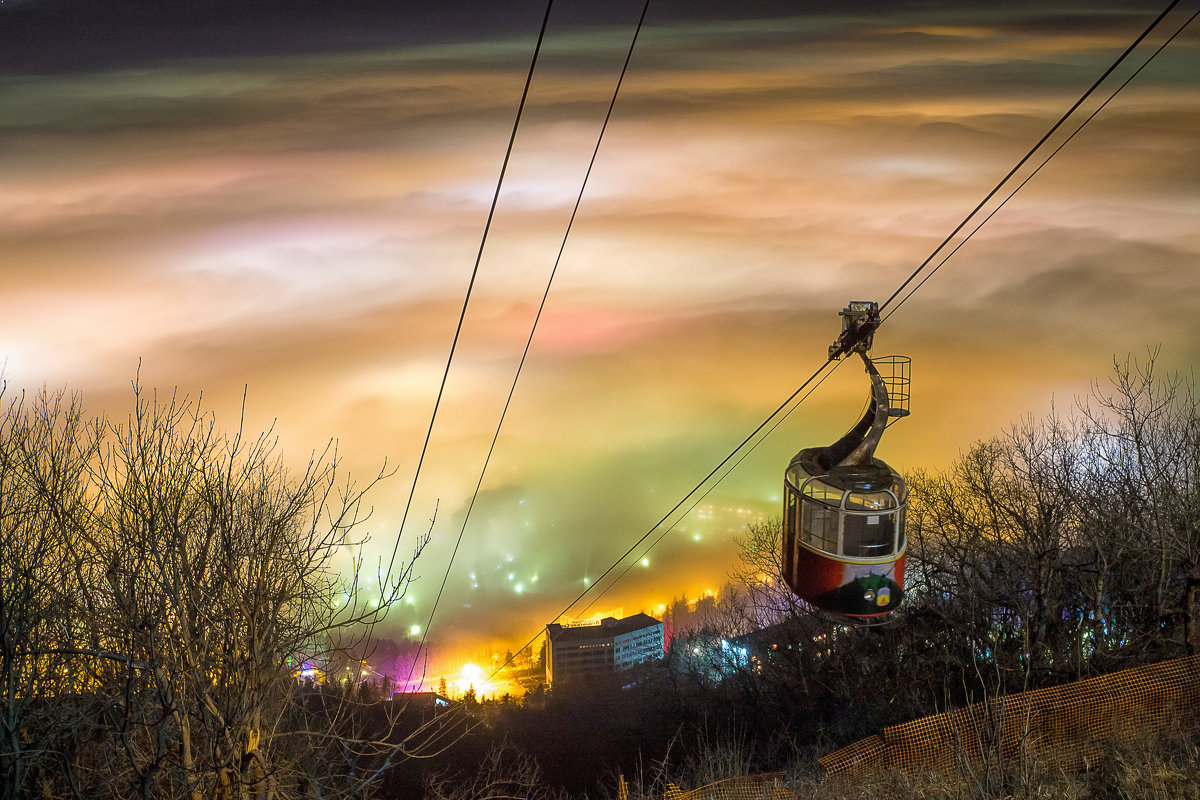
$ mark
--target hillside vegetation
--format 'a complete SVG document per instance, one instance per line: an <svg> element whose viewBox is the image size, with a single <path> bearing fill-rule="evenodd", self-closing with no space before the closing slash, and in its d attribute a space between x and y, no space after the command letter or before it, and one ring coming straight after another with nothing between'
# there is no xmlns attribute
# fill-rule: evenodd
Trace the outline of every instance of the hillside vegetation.
<svg viewBox="0 0 1200 800"><path fill-rule="evenodd" d="M0 798L144 797L241 798L428 797L432 799L610 797L661 798L731 777L778 772L798 796L819 798L1198 797L1200 741L1189 719L1111 748L1083 772L1068 775L1030 754L1001 763L966 759L948 776L898 771L850 782L826 779L816 758L891 725L1007 694L1050 686L1189 654L1200 639L1200 397L1193 379L1158 375L1153 358L1121 363L1068 415L1028 420L966 449L947 471L910 474L906 599L883 625L857 625L811 610L789 593L780 581L780 520L747 528L729 590L701 604L678 602L668 620L673 633L665 659L630 672L496 702L467 701L434 720L384 701L349 678L317 684L304 677L313 662L341 676L388 605L401 599L412 574L411 557L394 569L381 595L363 597L333 556L353 540L363 493L340 477L332 452L289 472L265 436L222 435L210 417L185 400L156 401L136 391L134 412L119 424L85 415L79 400L62 393L12 398L0 410L0 777Z"/></svg>

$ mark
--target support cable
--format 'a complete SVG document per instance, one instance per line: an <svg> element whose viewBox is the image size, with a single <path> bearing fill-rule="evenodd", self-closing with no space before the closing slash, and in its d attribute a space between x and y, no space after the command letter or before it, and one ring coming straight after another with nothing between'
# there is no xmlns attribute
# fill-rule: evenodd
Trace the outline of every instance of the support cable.
<svg viewBox="0 0 1200 800"><path fill-rule="evenodd" d="M1069 143L1176 38L1200 15L1199 8L1173 33L1081 123L1018 185L973 229L904 296L880 321L880 326L910 298L954 255L997 213L1028 183Z"/></svg>
<svg viewBox="0 0 1200 800"><path fill-rule="evenodd" d="M414 496L415 491L451 366L461 333L472 292L478 273L487 239L496 210L501 189L511 156L547 27L553 0L547 0L547 5L504 156L477 253L435 402L395 541L387 573L389 579ZM407 680L411 680L411 670Z"/></svg>
<svg viewBox="0 0 1200 800"><path fill-rule="evenodd" d="M582 616L606 593L614 586L671 531L761 444L813 393L845 362L839 360L834 362L834 368L826 373L801 397L768 429L732 464L668 527L643 551L638 555L604 588L579 612L577 616ZM568 611L569 607L559 615L560 617Z"/></svg>
<svg viewBox="0 0 1200 800"><path fill-rule="evenodd" d="M1165 9L1134 41L1092 85L980 202L880 306L881 310L895 300L903 291L934 259L946 246L1012 178L1036 153L1045 143L1096 90L1103 82L1162 21L1176 6L1180 0L1172 0ZM644 534L590 585L572 600L551 622L557 622L577 603L615 569L696 493L761 431L816 379L838 356L834 352L791 396L781 404L748 436L733 450L648 531ZM1194 19L1194 14L1128 79L1114 92L1113 96L1120 92L1150 61ZM1034 175L1056 154L1111 100L1112 96L1094 112L1035 170ZM907 301L924 282L923 279L879 324ZM962 242L936 266L934 271L939 268L961 247ZM1030 174L1004 201L1001 206L1032 178ZM540 631L516 652L520 652L534 643L541 634ZM997 212L997 208L972 231L971 236ZM617 579L611 582L601 593L607 592L627 572L627 568ZM512 657L493 672L489 678L496 674L511 662ZM703 495L707 494L732 470L728 470ZM664 536L660 535L644 553L653 548ZM810 395L806 394L787 414L794 410ZM877 325L863 333L870 333L878 329ZM734 466L746 457L742 456ZM773 432L778 423L771 428Z"/></svg>
<svg viewBox="0 0 1200 800"><path fill-rule="evenodd" d="M480 473L468 506L452 553L425 627L419 647L424 647L426 635L431 626L480 490L524 365L545 306L570 233L578 212L607 127L610 120L651 0L646 0L627 53L578 194L531 328Z"/></svg>
<svg viewBox="0 0 1200 800"><path fill-rule="evenodd" d="M1172 42L1200 13L1199 9L1173 33L1084 120L1014 189L889 312L873 330L877 330L880 325L897 310L986 223L1090 122ZM1167 8L1110 67L1005 177L893 294L887 302L891 302L917 274L923 270L937 254L1011 178L1019 169L1096 89L1103 81L1162 20L1179 1L1175 0ZM785 413L775 425L705 491L680 519L689 512L706 496L799 406L811 391ZM622 573L598 594L584 610L589 608L625 575L636 561L636 558ZM676 521L639 556L644 557L680 520ZM824 377L813 390L824 381Z"/></svg>
<svg viewBox="0 0 1200 800"><path fill-rule="evenodd" d="M425 457L451 365L461 333L474 284L477 276L488 234L493 220L504 177L507 169L546 29L553 0L548 0L547 7L516 115L487 217L483 233L448 356L431 417L407 500L392 556L394 562L397 548L412 502L423 461Z"/></svg>
<svg viewBox="0 0 1200 800"><path fill-rule="evenodd" d="M785 400L753 431L746 437L654 525L609 566L596 580L581 592L557 614L550 624L557 622L576 604L611 573L694 495L716 474L728 463L779 414L825 371L833 359L826 361ZM495 675L512 661L515 655L531 645L541 635L540 631L527 642L515 651L513 656L490 674L489 679Z"/></svg>
<svg viewBox="0 0 1200 800"><path fill-rule="evenodd" d="M1177 5L1179 0L1174 0L1168 6L1147 28L1113 63L1093 85L1089 88L1022 159L1009 172L954 230L906 280L896 290L881 307L892 302L915 277L931 263L938 253L952 240L992 197L996 195L1021 167L1036 153L1053 133L1064 124L1071 115L1131 53L1153 30L1169 13ZM1168 38L1119 86L1112 93L1109 97L1082 122L1075 129L1065 140L1061 143L1015 188L1004 199L997 208L990 212L963 240L935 266L933 270L920 281L880 322L872 331L877 330L880 325L905 302L952 256L1023 187L1090 122L1152 61L1199 15L1199 10L1190 17ZM788 410L778 422L767 431L760 440L748 449L746 453L728 470L718 478L688 510L689 511L705 497L751 452L789 415L808 397L807 393L793 408ZM589 608L625 575L636 561L636 559L606 587L601 590L588 606L584 610ZM644 557L680 520L677 520L648 547L642 553L640 557ZM768 422L781 410L777 408L764 423ZM631 551L627 551L618 561L618 564L625 559ZM570 610L570 605L558 616L555 621ZM634 545L635 549L646 537L644 537ZM668 518L679 506L677 505L668 515ZM738 449L745 445L745 440ZM600 578L593 585L599 584ZM611 566L605 575L612 570ZM712 472L705 480L712 476ZM813 391L818 387L814 386Z"/></svg>
<svg viewBox="0 0 1200 800"><path fill-rule="evenodd" d="M1150 24L1059 119L955 228L879 307L882 312L933 260L936 256L1036 153L1046 142L1134 50L1161 22L1174 8L1180 0L1172 0L1165 9Z"/></svg>

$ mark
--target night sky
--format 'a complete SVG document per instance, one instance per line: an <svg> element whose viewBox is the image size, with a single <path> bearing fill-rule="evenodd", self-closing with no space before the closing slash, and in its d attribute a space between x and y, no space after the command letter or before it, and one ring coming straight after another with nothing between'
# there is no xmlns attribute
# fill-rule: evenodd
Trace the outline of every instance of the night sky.
<svg viewBox="0 0 1200 800"><path fill-rule="evenodd" d="M198 395L231 427L245 388L250 427L275 425L283 452L297 461L332 438L349 469L367 479L386 461L397 473L372 491L374 554L391 550L491 200L544 8L540 3L396 2L55 2L0 0L0 352L9 386L78 388L92 413L125 416L139 359L143 384ZM848 299L885 299L1163 8L1157 3L807 3L653 2L431 635L443 655L486 641L521 645L667 511L821 364ZM1161 346L1160 364L1188 371L1200 363L1200 22L1183 33L893 316L877 336L875 351L913 357L912 417L890 429L878 453L901 470L943 467L973 442L1054 406L1063 412L1119 359ZM641 2L557 2L407 527L407 541L437 518L412 596L391 618L396 633L424 622L480 469L641 9ZM847 362L594 609L632 613L725 583L739 525L777 512L783 465L798 448L831 442L856 420L868 389L861 369ZM1197 8L1183 2L1132 60L1135 67ZM1100 90L1105 99L1131 67Z"/></svg>

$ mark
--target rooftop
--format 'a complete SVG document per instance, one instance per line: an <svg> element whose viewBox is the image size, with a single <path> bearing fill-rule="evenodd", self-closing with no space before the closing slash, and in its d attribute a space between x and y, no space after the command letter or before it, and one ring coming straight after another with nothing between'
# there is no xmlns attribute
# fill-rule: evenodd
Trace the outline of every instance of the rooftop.
<svg viewBox="0 0 1200 800"><path fill-rule="evenodd" d="M598 624L566 627L555 623L551 623L546 627L554 641L583 641L595 639L606 639L634 631L661 624L660 621L644 613L640 613L618 620L612 617L606 617Z"/></svg>

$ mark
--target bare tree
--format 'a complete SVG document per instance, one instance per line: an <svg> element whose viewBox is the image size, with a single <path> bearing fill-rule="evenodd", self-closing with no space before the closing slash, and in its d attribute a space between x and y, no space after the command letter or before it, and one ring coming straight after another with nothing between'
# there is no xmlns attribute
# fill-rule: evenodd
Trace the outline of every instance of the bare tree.
<svg viewBox="0 0 1200 800"><path fill-rule="evenodd" d="M939 618L944 626L966 642L964 670L981 659L1023 682L1026 674L1079 673L1083 666L1075 660L1077 627L1084 616L1077 599L1081 571L1092 572L1091 555L1078 549L1076 511L1068 491L1074 463L1074 445L1064 424L1053 416L1041 424L1030 420L989 441L975 444L943 475L915 474L910 478L910 601Z"/></svg>
<svg viewBox="0 0 1200 800"><path fill-rule="evenodd" d="M1145 362L1115 360L1108 390L1094 384L1090 399L1080 403L1084 418L1087 452L1076 496L1085 514L1086 529L1107 534L1108 546L1105 594L1111 594L1127 616L1116 628L1118 639L1113 644L1131 652L1193 647L1196 640L1196 591L1200 581L1200 396L1193 376L1159 375L1156 350L1149 353Z"/></svg>
<svg viewBox="0 0 1200 800"><path fill-rule="evenodd" d="M426 534L396 566L380 562L366 591L359 529L370 514L363 495L384 473L360 488L342 475L334 448L314 453L297 471L286 467L269 432L255 437L220 432L212 415L178 395L161 402L134 383L134 412L121 424L85 419L79 399L42 393L31 406L10 402L0 417L0 679L7 681L0 717L0 758L6 797L24 796L35 778L44 796L229 797L365 797L390 765L432 732L398 729L399 717L338 683L306 690L298 677L304 665L318 665L324 673L405 595ZM337 751L339 760L327 769L313 771L311 760Z"/></svg>
<svg viewBox="0 0 1200 800"><path fill-rule="evenodd" d="M79 397L42 391L29 400L23 395L5 401L5 387L0 386L0 527L0 678L4 690L0 700L0 796L13 799L28 794L32 783L57 780L78 791L69 762L70 733L82 722L79 704L61 701L87 690L87 675L74 669L68 653L78 632L72 604L79 594L72 590L80 518L87 516L86 470L95 448L95 434L84 421Z"/></svg>
<svg viewBox="0 0 1200 800"><path fill-rule="evenodd" d="M758 627L773 625L812 611L808 605L790 590L783 578L782 563L782 517L776 517L770 520L748 523L745 533L734 537L739 550L739 560L730 572L731 580L745 588L748 603Z"/></svg>
<svg viewBox="0 0 1200 800"><path fill-rule="evenodd" d="M996 438L973 445L946 473L910 475L910 578L914 592L912 600L970 643L972 662L985 661L1004 674L1008 688L1019 688L1026 678L1045 684L1183 652L1195 623L1195 588L1200 582L1200 403L1192 380L1155 374L1154 352L1145 364L1115 361L1110 390L1095 384L1090 397L1079 401L1080 417L1068 422L1054 415L1040 422L1028 420Z"/></svg>
<svg viewBox="0 0 1200 800"><path fill-rule="evenodd" d="M481 765L469 776L440 773L430 775L425 782L426 797L430 800L559 800L566 797L565 793L544 784L540 768L535 759L505 743L490 747Z"/></svg>

